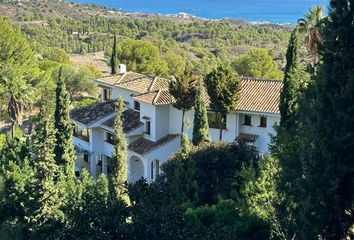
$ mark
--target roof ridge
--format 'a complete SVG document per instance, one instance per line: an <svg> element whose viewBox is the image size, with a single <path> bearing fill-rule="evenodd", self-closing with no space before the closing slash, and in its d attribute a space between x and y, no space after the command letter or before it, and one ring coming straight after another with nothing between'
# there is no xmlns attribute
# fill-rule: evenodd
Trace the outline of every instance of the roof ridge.
<svg viewBox="0 0 354 240"><path fill-rule="evenodd" d="M159 77L155 76L152 82L149 87L148 91L149 93L155 84L158 78Z"/></svg>
<svg viewBox="0 0 354 240"><path fill-rule="evenodd" d="M157 100L159 97L161 93L161 89L160 91L159 89L155 97L154 98L152 103L154 104L152 105L155 105Z"/></svg>
<svg viewBox="0 0 354 240"><path fill-rule="evenodd" d="M253 81L272 82L283 82L282 80L270 79L264 79L253 77L249 77L241 76L241 79L247 81L245 80Z"/></svg>

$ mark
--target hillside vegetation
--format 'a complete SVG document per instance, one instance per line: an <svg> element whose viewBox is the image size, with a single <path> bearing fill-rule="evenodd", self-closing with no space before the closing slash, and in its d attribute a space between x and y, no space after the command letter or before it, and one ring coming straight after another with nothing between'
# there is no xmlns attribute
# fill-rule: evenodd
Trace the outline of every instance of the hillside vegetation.
<svg viewBox="0 0 354 240"><path fill-rule="evenodd" d="M125 13L113 11L96 5L86 5L50 0L47 1L28 2L4 1L0 6L0 14L11 18L15 24L19 25L35 51L42 54L50 47L57 47L65 49L67 53L82 54L104 51L109 57L113 40L113 34L117 35L121 50L128 47L123 45L125 39L136 40L141 40L144 49L150 49L162 59L162 69L149 74L169 75L181 73L185 60L191 60L196 67L206 73L220 61L229 64L238 56L254 48L264 48L275 61L280 69L285 65L285 51L289 35L288 28L274 25L252 25L242 21L231 20L215 21L208 21L195 18L183 19L176 17L167 17L154 15ZM130 62L121 55L119 60ZM133 41L129 41L133 46L138 44Z"/></svg>

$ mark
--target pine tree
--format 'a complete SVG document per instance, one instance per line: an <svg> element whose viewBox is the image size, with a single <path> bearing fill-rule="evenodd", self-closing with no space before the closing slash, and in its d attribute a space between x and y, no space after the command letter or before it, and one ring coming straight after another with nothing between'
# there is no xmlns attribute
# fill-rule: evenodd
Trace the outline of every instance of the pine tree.
<svg viewBox="0 0 354 240"><path fill-rule="evenodd" d="M55 131L53 124L52 115L44 109L42 108L39 118L40 118L35 130L35 136L33 142L33 151L35 155L36 165L36 179L37 183L34 187L35 191L34 198L35 200L36 210L30 218L30 222L34 227L36 236L38 237L42 234L47 237L52 234L53 234L56 229L57 224L64 219L64 215L59 209L61 201L59 194L59 190L55 180L58 180L59 174L59 169L54 159Z"/></svg>
<svg viewBox="0 0 354 240"><path fill-rule="evenodd" d="M352 227L354 216L353 204L354 200L354 163L353 159L354 139L354 47L354 15L353 0L330 0L329 19L325 24L322 34L323 42L319 49L321 60L315 84L317 91L317 96L315 100L315 108L316 118L315 123L308 127L314 128L314 135L308 137L314 146L314 151L306 154L304 160L304 176L305 182L304 187L307 193L302 212L305 224L302 230L303 239L308 239L317 236L322 239L346 239L348 233Z"/></svg>
<svg viewBox="0 0 354 240"><path fill-rule="evenodd" d="M56 164L64 168L63 169L64 176L70 177L74 177L74 171L75 151L72 139L73 132L73 128L71 123L69 114L70 112L70 98L65 86L65 84L62 78L62 68L59 69L59 75L57 80L56 93L56 103L54 117L54 124L56 132L55 135L55 146L54 151Z"/></svg>
<svg viewBox="0 0 354 240"><path fill-rule="evenodd" d="M110 59L111 67L111 74L117 74L118 58L118 51L116 35L114 35L114 39L112 48L111 61Z"/></svg>
<svg viewBox="0 0 354 240"><path fill-rule="evenodd" d="M178 76L172 81L170 82L169 87L169 91L174 98L175 98L175 102L173 104L174 107L182 111L182 117L181 134L183 134L184 128L185 112L193 107L195 102L195 98L197 93L196 83L199 77L187 65L184 73Z"/></svg>
<svg viewBox="0 0 354 240"><path fill-rule="evenodd" d="M116 108L117 114L116 113L114 128L116 144L115 143L114 152L112 158L112 171L113 173L112 178L112 182L113 192L115 200L119 200L125 202L128 206L130 203L129 197L126 192L126 186L128 178L128 168L127 163L128 159L127 150L127 145L125 135L123 129L122 117L122 113L124 108L124 102L122 98L119 98L116 104Z"/></svg>
<svg viewBox="0 0 354 240"><path fill-rule="evenodd" d="M204 96L204 91L203 82L199 81L198 91L195 103L194 121L193 130L193 134L192 141L194 145L198 145L201 143L206 142L210 142L209 128L207 114L207 110L205 105Z"/></svg>
<svg viewBox="0 0 354 240"><path fill-rule="evenodd" d="M236 74L231 68L221 65L215 69L208 74L205 79L206 84L209 97L211 101L210 106L211 110L219 114L220 124L220 129L219 140L222 141L222 135L224 120L226 122L225 115L232 111L236 109L237 103L240 97L239 93L241 89L241 83L239 78Z"/></svg>

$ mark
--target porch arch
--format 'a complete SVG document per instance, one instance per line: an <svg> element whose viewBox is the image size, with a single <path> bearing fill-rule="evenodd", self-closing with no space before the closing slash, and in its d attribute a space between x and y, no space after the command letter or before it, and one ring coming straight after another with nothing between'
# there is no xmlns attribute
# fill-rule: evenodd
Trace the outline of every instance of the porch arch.
<svg viewBox="0 0 354 240"><path fill-rule="evenodd" d="M143 162L140 158L136 156L132 156L129 161L130 161L129 182L135 182L144 177L144 166Z"/></svg>

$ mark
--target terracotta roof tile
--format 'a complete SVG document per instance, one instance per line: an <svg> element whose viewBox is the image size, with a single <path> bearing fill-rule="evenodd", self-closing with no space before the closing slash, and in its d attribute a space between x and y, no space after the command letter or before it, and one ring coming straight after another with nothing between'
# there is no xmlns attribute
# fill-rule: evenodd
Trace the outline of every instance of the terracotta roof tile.
<svg viewBox="0 0 354 240"><path fill-rule="evenodd" d="M148 103L153 104L153 103L155 99L158 94L159 91L152 91L154 92L149 92L134 96L133 98L138 101L140 101Z"/></svg>
<svg viewBox="0 0 354 240"><path fill-rule="evenodd" d="M156 77L150 87L149 91L164 90L168 90L169 86L169 82L170 80L164 78Z"/></svg>
<svg viewBox="0 0 354 240"><path fill-rule="evenodd" d="M178 134L169 134L155 142L149 140L144 138L141 138L129 144L128 148L132 151L142 155L146 154L170 142L179 136Z"/></svg>
<svg viewBox="0 0 354 240"><path fill-rule="evenodd" d="M279 113L279 107L280 93L283 85L282 81L270 80L265 80L246 78L242 78L242 87L240 96L240 100L237 106L237 110L249 111L266 112Z"/></svg>
<svg viewBox="0 0 354 240"><path fill-rule="evenodd" d="M249 142L253 143L258 139L259 135L251 134L244 133L240 133L238 137L236 139L237 142Z"/></svg>
<svg viewBox="0 0 354 240"><path fill-rule="evenodd" d="M137 111L132 109L127 109L129 110L125 110L122 114L123 126L124 133L128 133L138 128L144 124L141 122L140 121L140 112ZM113 129L116 116L114 116L102 124L108 127Z"/></svg>
<svg viewBox="0 0 354 240"><path fill-rule="evenodd" d="M168 93L168 86L169 80L163 78L146 76L142 74L132 72L128 72L124 74L119 74L112 76L105 77L95 80L99 83L102 82L128 89L141 94L134 97L136 100L146 102L151 104L160 105L172 103L174 100L172 96ZM240 100L236 108L241 111L251 111L262 112L279 113L279 104L280 92L283 86L281 81L271 80L265 80L249 78L242 78L242 86ZM209 105L210 101L205 90L204 96L206 104Z"/></svg>

